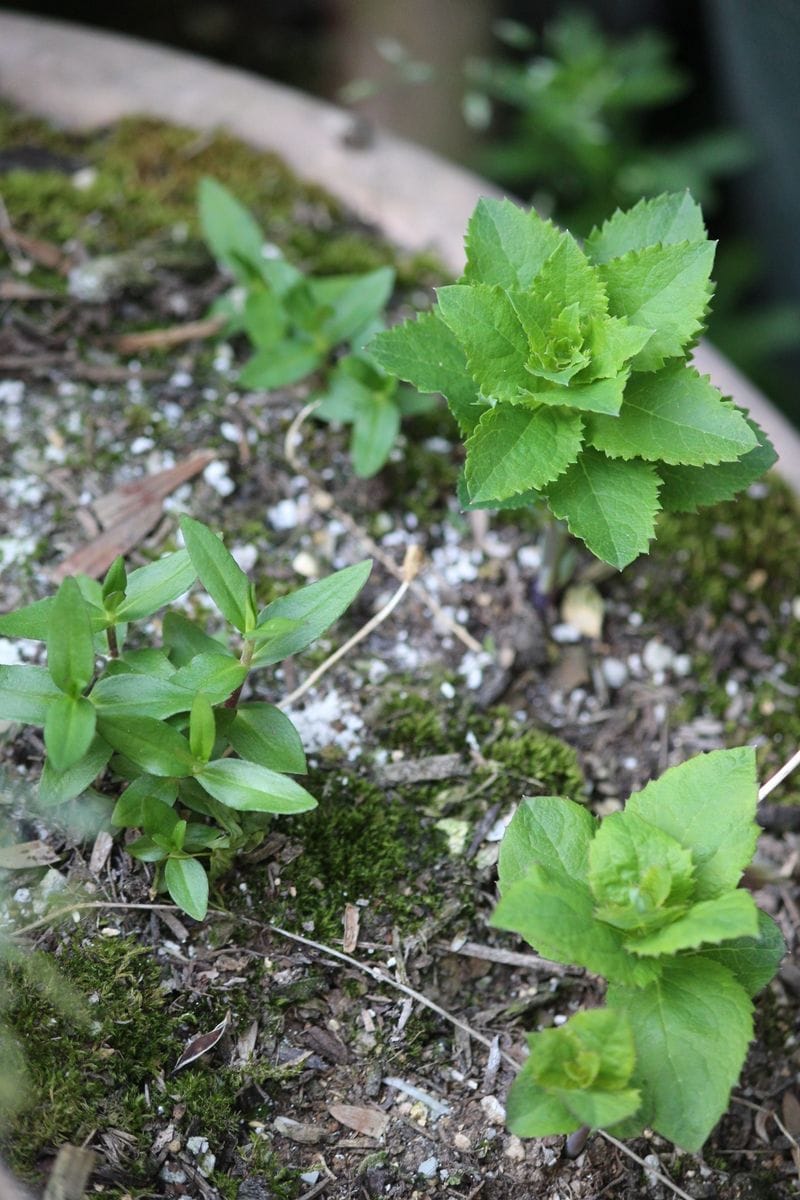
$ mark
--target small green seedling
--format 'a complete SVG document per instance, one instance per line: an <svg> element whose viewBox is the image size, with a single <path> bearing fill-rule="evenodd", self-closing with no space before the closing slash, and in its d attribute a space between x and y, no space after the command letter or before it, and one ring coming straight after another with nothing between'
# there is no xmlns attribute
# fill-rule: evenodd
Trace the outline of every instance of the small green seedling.
<svg viewBox="0 0 800 1200"><path fill-rule="evenodd" d="M315 413L319 418L352 426L350 450L356 475L368 478L385 464L398 433L402 416L430 408L433 402L399 386L395 378L386 374L363 346L383 325L381 317L394 288L394 271L386 266L361 275L314 277L305 275L269 245L251 215L216 181L204 178L199 189L199 213L204 236L217 261L233 276L237 286L216 305L215 311L225 317L227 334L244 333L256 351L238 376L244 386L257 389L285 387L314 376L318 403Z"/></svg>
<svg viewBox="0 0 800 1200"><path fill-rule="evenodd" d="M605 1009L575 1015L563 1027L530 1036L531 1054L511 1088L507 1107L509 1128L521 1137L573 1132L580 1127L611 1128L620 1137L634 1136L648 1126L687 1150L698 1150L725 1109L752 1036L752 997L773 977L785 948L773 919L757 908L749 892L738 886L755 848L757 788L754 750L743 748L700 755L675 768L630 797L624 810L598 821L583 807L561 797L526 798L508 826L501 848L499 866L500 898L492 924L521 934L539 953L556 962L580 965L608 980Z"/></svg>
<svg viewBox="0 0 800 1200"><path fill-rule="evenodd" d="M649 548L659 510L684 512L731 497L761 475L776 459L771 445L757 426L690 365L687 358L702 329L712 292L714 245L707 237L700 209L686 192L641 202L593 231L582 248L570 234L507 201L480 200L468 226L466 271L458 284L438 289L435 310L378 335L369 348L386 371L412 383L421 391L443 393L465 439L466 461L459 494L464 508L519 508L533 503L545 507L599 558L620 569Z"/></svg>
<svg viewBox="0 0 800 1200"><path fill-rule="evenodd" d="M110 819L114 826L141 830L141 835L125 847L134 857L157 864L157 881L189 915L202 920L208 905L208 875L201 858L211 858L212 870L224 868L236 851L260 842L272 814L297 813L315 807L317 801L292 777L307 771L301 739L287 716L274 704L240 699L251 671L278 663L313 643L349 606L369 576L371 562L364 561L279 598L258 611L254 587L219 538L203 524L185 515L180 522L186 547L128 574L121 557L114 562L102 583L85 576L67 577L54 595L0 618L0 635L46 641L48 666L0 665L0 719L43 727L46 756L39 785L39 804L52 807L90 792L100 776L102 790L118 797ZM198 578L226 622L236 647L213 636L175 607L161 617L162 645L142 646L147 630L126 650L132 624L146 621L187 592Z"/></svg>

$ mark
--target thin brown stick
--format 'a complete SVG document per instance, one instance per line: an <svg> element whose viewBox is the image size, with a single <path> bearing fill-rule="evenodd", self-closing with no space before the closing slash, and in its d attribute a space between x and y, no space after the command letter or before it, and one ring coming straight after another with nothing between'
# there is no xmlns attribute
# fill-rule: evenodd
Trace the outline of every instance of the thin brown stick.
<svg viewBox="0 0 800 1200"><path fill-rule="evenodd" d="M226 321L221 317L211 317L205 319L168 327L126 334L115 339L114 345L119 352L124 354L153 349L165 349L184 344L189 341L203 339L214 336L224 328Z"/></svg>
<svg viewBox="0 0 800 1200"><path fill-rule="evenodd" d="M78 901L68 906L51 911L32 923L10 932L9 936L13 938L20 938L56 920L80 910L97 910L102 909L160 911L169 911L176 912L183 911L175 905L147 903L132 903L97 901ZM217 910L221 916L225 910Z"/></svg>
<svg viewBox="0 0 800 1200"><path fill-rule="evenodd" d="M597 1133L638 1164L649 1174L655 1177L660 1182L683 1200L696 1200L680 1188L667 1176L658 1170L652 1167L622 1142L612 1135L601 1129Z"/></svg>

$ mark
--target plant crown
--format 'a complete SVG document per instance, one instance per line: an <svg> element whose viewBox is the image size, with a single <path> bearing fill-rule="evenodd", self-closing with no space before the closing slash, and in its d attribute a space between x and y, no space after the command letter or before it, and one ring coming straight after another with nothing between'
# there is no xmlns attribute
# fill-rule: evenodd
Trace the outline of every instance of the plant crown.
<svg viewBox="0 0 800 1200"><path fill-rule="evenodd" d="M255 351L240 373L239 380L246 388L271 389L299 383L311 376L320 376L315 415L323 420L351 426L350 452L356 476L371 477L384 465L398 435L402 416L430 409L432 402L402 386L383 370L364 346L383 327L382 314L394 288L394 271L386 266L363 274L319 277L307 276L268 244L250 213L219 183L206 177L199 188L199 214L205 240L219 264L233 276L236 286L215 305L214 311L226 319L226 334L245 333Z"/></svg>
<svg viewBox="0 0 800 1200"><path fill-rule="evenodd" d="M111 815L111 825L142 830L141 836L125 847L134 857L157 864L157 883L189 915L202 920L208 905L208 876L200 858L211 857L212 874L227 867L234 853L260 843L272 813L298 813L316 807L316 799L291 776L305 774L306 762L300 737L288 717L272 703L239 699L250 672L279 662L315 641L349 606L370 574L371 561L364 561L279 598L258 611L253 585L217 536L203 524L185 515L180 522L186 547L127 574L122 557L115 560L102 583L83 575L65 578L56 594L0 618L0 635L46 641L48 666L0 665L0 719L43 727L46 756L39 786L39 804L49 807L92 794L93 784L104 771L123 788ZM173 607L161 618L162 646L124 649L131 624L145 621L187 592L198 578L240 645L240 653Z"/></svg>
<svg viewBox="0 0 800 1200"><path fill-rule="evenodd" d="M597 557L621 569L649 547L659 510L689 511L733 496L764 472L776 458L763 432L686 361L703 325L710 298L714 244L707 237L700 209L686 192L641 202L627 212L618 212L581 245L567 232L506 200L481 199L468 225L466 270L459 283L438 289L435 309L376 337L369 348L385 369L424 391L444 394L466 442L466 463L459 490L464 508L513 508L535 503L546 505Z"/></svg>
<svg viewBox="0 0 800 1200"><path fill-rule="evenodd" d="M773 920L757 908L749 892L737 886L755 848L757 787L754 750L741 748L702 754L668 771L629 798L624 810L597 821L583 806L561 797L525 798L504 834L499 861L500 900L493 916L494 925L520 933L540 954L556 962L580 965L608 980L606 1008L578 1014L560 1028L530 1035L531 1053L512 1086L507 1105L509 1128L522 1137L571 1132L583 1125L612 1128L621 1137L633 1136L649 1126L687 1150L697 1150L727 1106L730 1090L739 1075L752 1034L752 997L773 977L785 947Z"/></svg>

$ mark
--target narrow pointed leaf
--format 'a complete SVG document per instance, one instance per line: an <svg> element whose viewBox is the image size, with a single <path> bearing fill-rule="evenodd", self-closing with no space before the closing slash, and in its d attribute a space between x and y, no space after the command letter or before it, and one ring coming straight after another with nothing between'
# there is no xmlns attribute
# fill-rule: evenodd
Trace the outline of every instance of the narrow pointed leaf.
<svg viewBox="0 0 800 1200"><path fill-rule="evenodd" d="M155 776L184 777L190 775L197 764L186 739L179 732L163 722L147 717L105 718L101 717L98 722L99 733L119 753L123 755L142 770Z"/></svg>
<svg viewBox="0 0 800 1200"><path fill-rule="evenodd" d="M52 679L65 694L77 696L88 686L94 672L94 647L89 614L76 579L70 576L63 580L53 601L47 643L47 665Z"/></svg>
<svg viewBox="0 0 800 1200"><path fill-rule="evenodd" d="M172 679L172 684L192 694L202 692L212 704L223 703L244 681L249 670L232 656L222 653L197 655L185 666L176 671Z"/></svg>
<svg viewBox="0 0 800 1200"><path fill-rule="evenodd" d="M192 564L201 582L224 617L241 632L245 632L254 625L255 615L251 609L249 580L220 539L205 525L185 515L180 519L180 526Z"/></svg>
<svg viewBox="0 0 800 1200"><path fill-rule="evenodd" d="M49 758L45 760L39 782L38 798L41 805L49 807L74 799L88 789L107 764L112 754L112 748L99 736L95 736L88 749L81 759L62 772L58 772Z"/></svg>
<svg viewBox="0 0 800 1200"><path fill-rule="evenodd" d="M190 716L189 735L189 741L191 752L198 761L206 762L210 759L216 738L216 726L214 713L208 698L200 691L196 696L192 705Z"/></svg>
<svg viewBox="0 0 800 1200"><path fill-rule="evenodd" d="M263 258L262 251L265 237L249 211L240 204L230 192L214 179L206 177L201 180L198 190L198 207L201 229L205 240L217 261L228 268L241 282L248 283L258 271Z"/></svg>
<svg viewBox="0 0 800 1200"><path fill-rule="evenodd" d="M44 727L44 739L48 757L57 773L62 773L79 762L87 752L94 736L96 724L96 711L87 698L62 695L49 708Z"/></svg>
<svg viewBox="0 0 800 1200"><path fill-rule="evenodd" d="M49 671L41 666L13 665L0 665L0 719L40 726L44 726L49 707L63 694L53 681Z"/></svg>
<svg viewBox="0 0 800 1200"><path fill-rule="evenodd" d="M116 610L115 619L119 622L135 621L151 615L164 606L179 598L191 588L196 578L197 573L186 549L181 549L133 571L128 575L124 599Z"/></svg>
<svg viewBox="0 0 800 1200"><path fill-rule="evenodd" d="M100 717L144 716L161 719L190 710L194 693L185 687L178 686L170 680L132 672L102 677L92 690L89 697Z"/></svg>
<svg viewBox="0 0 800 1200"><path fill-rule="evenodd" d="M227 733L230 744L242 758L279 772L293 774L304 774L308 768L300 736L289 718L276 706L261 702L251 702L238 705L234 719Z"/></svg>
<svg viewBox="0 0 800 1200"><path fill-rule="evenodd" d="M291 778L254 763L224 757L209 763L196 775L197 780L210 795L230 808L243 811L282 813L299 813L316 807L317 801L302 787Z"/></svg>
<svg viewBox="0 0 800 1200"><path fill-rule="evenodd" d="M168 892L179 908L197 920L204 920L207 914L208 900L208 877L204 868L197 859L170 857L165 864L164 877Z"/></svg>
<svg viewBox="0 0 800 1200"><path fill-rule="evenodd" d="M273 601L262 610L258 617L258 627L275 618L285 618L298 622L298 626L269 642L263 649L255 652L252 665L262 666L278 662L304 649L321 635L350 605L367 580L372 567L372 560L365 560Z"/></svg>

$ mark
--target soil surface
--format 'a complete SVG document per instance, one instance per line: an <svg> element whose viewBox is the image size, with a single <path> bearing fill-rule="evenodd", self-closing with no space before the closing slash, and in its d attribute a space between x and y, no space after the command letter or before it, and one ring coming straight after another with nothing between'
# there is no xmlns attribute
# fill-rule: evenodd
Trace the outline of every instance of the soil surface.
<svg viewBox="0 0 800 1200"><path fill-rule="evenodd" d="M409 422L387 468L369 482L353 478L344 433L307 419L288 448L286 436L310 389L249 393L235 382L247 348L204 335L150 348L119 336L206 321L210 302L228 286L195 238L190 209L195 178L234 162L269 236L312 270L357 269L395 257L377 235L245 149L135 122L94 142L75 142L6 113L10 134L0 162L0 235L8 253L0 271L0 553L3 611L51 592L59 562L104 543L114 490L131 483L120 538L154 495L154 477L207 449L202 471L186 473L145 528L136 527L129 560L140 564L175 544L176 514L186 510L220 531L264 599L368 556L377 560L364 593L328 637L332 648L391 597L408 545L420 545L427 557L415 591L291 711L311 758L309 787L321 800L313 815L276 822L268 841L218 879L209 920L198 925L150 893L151 868L128 857L122 837L109 838L102 783L91 803L38 813L32 803L43 751L39 732L10 726L0 736L0 843L39 842L40 865L1 872L6 920L30 930L27 955L6 956L2 1009L29 1056L26 1098L4 1142L17 1175L40 1188L64 1143L96 1152L88 1193L105 1197L426 1197L563 1200L681 1196L743 1200L796 1196L800 1173L797 1039L798 817L790 780L763 811L764 833L750 883L783 930L790 951L778 977L757 1001L757 1036L730 1107L701 1154L684 1155L655 1134L627 1144L643 1164L600 1135L570 1161L559 1138L523 1142L505 1131L503 1101L528 1030L554 1024L599 995L597 979L540 962L517 938L490 929L498 839L523 794L567 793L606 815L649 779L700 751L747 742L759 746L763 780L793 753L800 735L800 596L795 573L796 503L777 480L757 485L738 503L663 524L652 554L620 575L603 572L576 548L569 585L549 607L537 599L538 533L533 516L464 516L455 501L459 439L444 410ZM320 649L253 680L253 695L277 701L323 657ZM425 304L435 267L400 262L399 314ZM0 639L0 663L37 661L37 644ZM131 193L139 206L159 203L160 236L141 207L122 228Z"/></svg>

